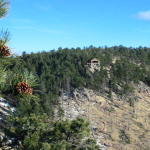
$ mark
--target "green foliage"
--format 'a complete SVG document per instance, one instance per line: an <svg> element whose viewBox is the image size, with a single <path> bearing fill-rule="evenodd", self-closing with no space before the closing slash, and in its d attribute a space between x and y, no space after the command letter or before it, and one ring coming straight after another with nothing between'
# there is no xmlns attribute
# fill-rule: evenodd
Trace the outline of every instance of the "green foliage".
<svg viewBox="0 0 150 150"><path fill-rule="evenodd" d="M8 10L8 3L9 5L8 1L4 0L0 0L0 18L5 16Z"/></svg>
<svg viewBox="0 0 150 150"><path fill-rule="evenodd" d="M130 144L130 137L126 134L125 130L120 130L120 136L119 136L122 142L126 144Z"/></svg>
<svg viewBox="0 0 150 150"><path fill-rule="evenodd" d="M19 94L16 91L16 87L17 83L25 81L23 82L25 82L31 86L32 87L36 87L37 85L37 78L31 73L26 70L23 72L16 72L8 70L7 69L7 74L5 74L5 87L2 88L2 91L5 93L10 93L14 95L15 95ZM3 74L5 73L4 71ZM4 81L4 78L3 79Z"/></svg>
<svg viewBox="0 0 150 150"><path fill-rule="evenodd" d="M0 66L0 89L1 89L5 86L7 75L7 74L4 68Z"/></svg>
<svg viewBox="0 0 150 150"><path fill-rule="evenodd" d="M143 81L147 84L149 84L149 78L150 74L149 63L148 59L150 56L150 49L146 48L142 48L140 47L136 49L123 47L123 46L104 48L89 47L82 49L78 48L74 49L61 49L61 48L57 51L43 52L35 54L28 54L24 53L22 56L23 61L22 64L22 68L27 68L30 71L37 75L39 79L39 84L38 89L42 92L38 92L45 106L49 106L53 103L57 104L56 100L62 90L70 95L74 88L83 87L89 88L103 92L105 92L104 90L107 86L109 89L109 96L111 97L111 92L116 92L117 94L124 95L128 93L132 93L134 90L131 83L138 83L139 81ZM101 66L101 70L94 73L91 73L86 66L87 61L92 58L99 58ZM112 64L112 60L115 58L119 58L114 65ZM15 65L11 68L14 70L17 70L19 66ZM110 76L111 80L111 86L108 78L108 71ZM109 71L106 69L109 68L111 69ZM117 88L120 86L121 90ZM22 69L18 69L22 72Z"/></svg>
<svg viewBox="0 0 150 150"><path fill-rule="evenodd" d="M42 146L40 150L52 150L52 146L48 143L42 143Z"/></svg>
<svg viewBox="0 0 150 150"><path fill-rule="evenodd" d="M69 149L76 150L85 149L90 150L92 145L93 150L98 150L98 147L94 141L89 142L91 140L87 138L90 134L89 123L83 119L79 118L75 120L70 120L58 121L51 116L49 116L45 113L43 111L41 106L40 105L40 99L36 96L20 95L16 97L17 101L16 106L16 110L12 115L8 117L7 123L8 127L5 129L6 139L10 139L13 141L10 145L11 147L16 148L20 150L38 150L42 149L53 150L71 150Z"/></svg>
<svg viewBox="0 0 150 150"><path fill-rule="evenodd" d="M29 72L28 72L26 69L20 76L21 79L20 80L24 81L30 85L32 87L38 86L37 85L37 79L34 74L33 76L33 73Z"/></svg>
<svg viewBox="0 0 150 150"><path fill-rule="evenodd" d="M8 31L4 31L2 30L0 34L0 47L5 45L9 40L9 35L10 35Z"/></svg>
<svg viewBox="0 0 150 150"><path fill-rule="evenodd" d="M30 114L30 116L26 117L13 117L10 122L9 120L10 125L10 129L6 132L9 137L13 138L13 142L11 146L14 147L18 145L20 150L27 150L25 149L31 150L44 149L47 145L46 149L51 150L85 150L93 150L98 150L99 148L100 147L96 146L96 142L93 140L87 138L89 135L90 131L88 125L88 123L84 120L79 118L75 120L71 121L68 120L64 121L58 121L54 122L50 120L50 118L46 115L40 115Z"/></svg>
<svg viewBox="0 0 150 150"><path fill-rule="evenodd" d="M54 125L55 127L49 134L52 136L50 140L55 141L57 140L58 142L64 140L64 139L71 142L78 142L76 143L80 142L80 141L84 136L88 136L90 131L88 126L89 126L88 122L80 118L77 119L72 121L66 120L67 121L56 122Z"/></svg>
<svg viewBox="0 0 150 150"><path fill-rule="evenodd" d="M134 88L129 84L127 84L127 83L122 86L123 88L123 92L122 90L123 93L121 94L130 94L134 92Z"/></svg>
<svg viewBox="0 0 150 150"><path fill-rule="evenodd" d="M72 149L77 150L81 148L83 144L84 141L85 143L84 137L88 137L90 132L88 124L88 122L80 118L77 119L72 121L67 120L65 121L59 121L54 123L53 127L54 127L51 131L47 133L47 134L48 139L46 140L50 142L48 143L52 143L52 147L57 150L58 149L62 149L67 150ZM85 145L87 146L86 143Z"/></svg>
<svg viewBox="0 0 150 150"><path fill-rule="evenodd" d="M48 132L49 127L50 125L49 118L46 114L42 114L36 115L38 114L31 113L30 115L26 116L12 116L8 121L10 128L8 128L5 132L8 138L13 138L11 146L14 147L15 147L18 145L20 149L30 149L28 150L36 149L34 150L39 149L39 145L42 144L42 140L40 138L42 137L40 137L43 133Z"/></svg>
<svg viewBox="0 0 150 150"><path fill-rule="evenodd" d="M100 148L96 145L96 141L92 139L87 139L83 144L79 150L100 150Z"/></svg>
<svg viewBox="0 0 150 150"><path fill-rule="evenodd" d="M0 90L4 88L6 80L7 73L6 70L6 66L4 66L4 62L3 64L2 60L0 60ZM2 30L0 34L0 49L2 45L3 47L8 41L9 37L9 33L8 31L4 31ZM4 17L7 12L7 10L8 2L5 0L0 0L0 18ZM1 55L0 57L1 59Z"/></svg>
<svg viewBox="0 0 150 150"><path fill-rule="evenodd" d="M17 95L17 100L16 105L17 103L16 112L15 111L16 115L21 116L27 115L28 116L32 113L36 114L40 114L42 110L42 109L39 103L40 101L40 100L37 96L31 95L19 95L18 97Z"/></svg>

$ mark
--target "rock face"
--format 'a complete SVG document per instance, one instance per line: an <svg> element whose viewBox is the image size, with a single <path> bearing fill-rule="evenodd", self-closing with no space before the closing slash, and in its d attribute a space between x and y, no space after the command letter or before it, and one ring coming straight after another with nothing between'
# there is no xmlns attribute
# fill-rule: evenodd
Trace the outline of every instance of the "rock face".
<svg viewBox="0 0 150 150"><path fill-rule="evenodd" d="M0 121L4 120L2 121L4 121L6 117L7 116L8 116L10 112L14 112L15 110L15 108L11 106L11 104L6 100L2 98L0 98Z"/></svg>
<svg viewBox="0 0 150 150"><path fill-rule="evenodd" d="M3 139L4 135L3 129L7 126L6 125L5 121L7 116L11 113L15 111L15 108L11 106L11 104L6 100L2 98L0 98L0 141ZM0 149L1 150L1 147Z"/></svg>
<svg viewBox="0 0 150 150"><path fill-rule="evenodd" d="M92 136L95 140L96 138L97 143L101 148L101 150L106 150L106 146L100 142L101 138L105 138L103 136L103 134L97 134L97 129L98 131L97 124L99 122L92 121L92 117L95 117L93 116L92 116L90 111L92 110L89 108L99 103L100 102L98 98L99 97L96 97L94 92L91 90L89 90L84 88L82 89L77 89L73 92L73 96L71 97L69 96L61 97L61 101L62 107L64 111L64 119L76 119L78 117L83 117L89 120L90 122L90 127L92 132ZM104 128L104 124L103 123L101 124L102 128ZM101 101L105 100L101 97L102 98Z"/></svg>
<svg viewBox="0 0 150 150"><path fill-rule="evenodd" d="M15 111L15 108L11 106L11 104L6 100L2 98L0 98L0 111L1 117L0 115L0 120L3 119L2 116L7 116L11 110L12 113L13 112Z"/></svg>
<svg viewBox="0 0 150 150"><path fill-rule="evenodd" d="M81 89L77 89L74 91L72 96L63 96L59 99L61 99L61 105L64 110L64 119L66 118L70 119L74 119L78 117L83 117L89 120L91 129L92 131L92 135L96 140L103 150L143 150L150 149L150 108L150 88L141 82L137 85L135 85L136 89L132 98L135 98L134 103L132 106L127 102L119 98L113 92L113 101L111 101L100 93L87 89L83 88Z"/></svg>

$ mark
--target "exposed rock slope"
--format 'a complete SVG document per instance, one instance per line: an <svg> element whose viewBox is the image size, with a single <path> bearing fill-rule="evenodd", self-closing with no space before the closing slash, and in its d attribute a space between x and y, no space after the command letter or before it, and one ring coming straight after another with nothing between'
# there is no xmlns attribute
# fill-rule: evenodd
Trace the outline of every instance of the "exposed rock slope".
<svg viewBox="0 0 150 150"><path fill-rule="evenodd" d="M2 98L0 98L0 143L4 136L4 131L3 130L6 126L6 122L5 122L8 115L16 110L14 109L16 108L12 107L12 106L8 101ZM9 149L9 147L7 146L2 147L5 149ZM0 145L0 150L1 150L1 146Z"/></svg>
<svg viewBox="0 0 150 150"><path fill-rule="evenodd" d="M150 148L150 92L150 88L141 82L137 85L135 85L135 89L134 96L131 97L135 99L134 105L130 106L128 102L126 102L119 98L113 92L113 101L110 101L108 98L101 94L92 90L86 89L76 89L73 94L73 96L61 96L61 104L64 110L64 118L73 119L77 117L84 117L88 119L90 123L93 134L93 136L97 141L104 149L113 150L149 150Z"/></svg>

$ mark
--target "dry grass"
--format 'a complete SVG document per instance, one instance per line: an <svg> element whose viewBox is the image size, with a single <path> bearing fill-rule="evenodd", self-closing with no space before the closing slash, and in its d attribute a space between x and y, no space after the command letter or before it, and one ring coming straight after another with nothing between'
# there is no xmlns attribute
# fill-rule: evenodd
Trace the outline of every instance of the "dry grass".
<svg viewBox="0 0 150 150"><path fill-rule="evenodd" d="M71 100L69 99L67 104L65 108L67 113L68 113L73 110L71 107L75 105L76 103L78 110L85 112L81 115L85 117L90 121L91 127L96 129L96 131L93 131L93 135L95 135L95 138L100 140L103 144L107 145L108 149L109 150L150 150L150 95L150 88L148 92L143 90L144 91L139 92L139 88L138 87L136 92L135 90L135 96L140 98L139 99L139 100L135 102L134 107L129 105L129 103L119 99L119 98L114 97L116 98L112 101L111 101L104 97L96 94L90 90L87 92L89 96L90 97L86 99L84 96L79 98L75 100L73 99ZM120 134L123 133L123 135Z"/></svg>
<svg viewBox="0 0 150 150"><path fill-rule="evenodd" d="M125 150L150 150L150 146L148 143L150 140L150 96L146 95L143 94L145 93L137 93L138 96L143 97L137 102L135 102L135 106L131 107L128 103L124 103L120 101L115 101L111 102L103 97L99 96L96 96L96 101L98 102L94 105L90 105L92 104L88 101L84 106L84 108L87 107L88 114L87 116L91 123L93 125L97 127L99 132L103 132L104 135L110 135L110 138L102 139L100 140L104 143L110 146L108 149L111 150L120 150L118 149ZM120 130L124 130L128 136L130 140L130 144L124 143L125 142L120 139Z"/></svg>

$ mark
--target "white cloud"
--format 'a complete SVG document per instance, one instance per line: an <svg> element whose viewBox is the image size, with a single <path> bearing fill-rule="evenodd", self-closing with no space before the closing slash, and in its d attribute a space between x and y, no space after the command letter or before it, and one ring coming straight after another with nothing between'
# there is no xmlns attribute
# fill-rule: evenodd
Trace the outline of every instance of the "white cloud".
<svg viewBox="0 0 150 150"><path fill-rule="evenodd" d="M150 21L150 10L146 11L142 11L137 13L136 17L139 19L146 20Z"/></svg>

